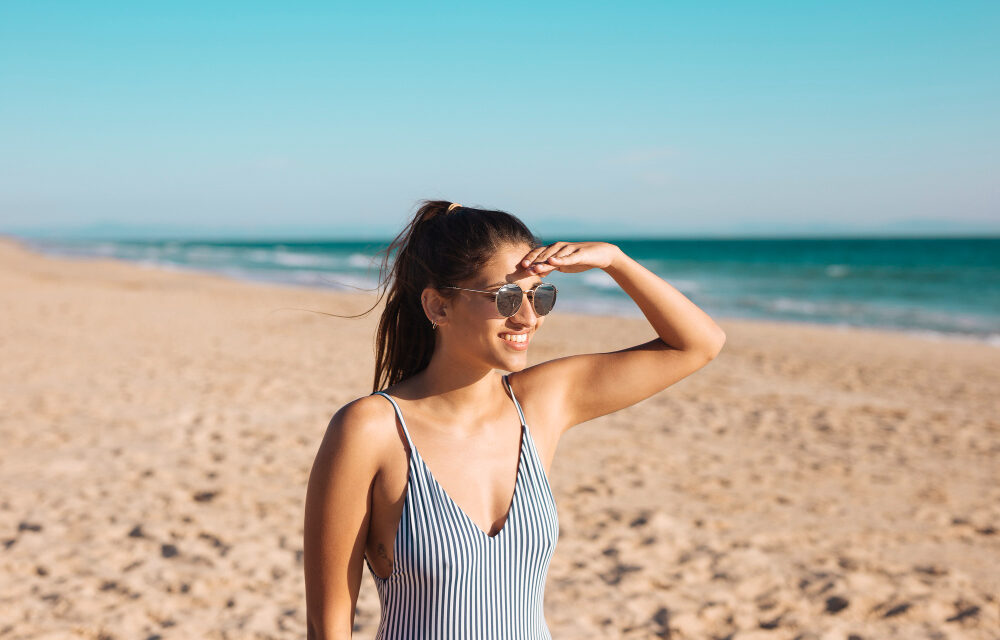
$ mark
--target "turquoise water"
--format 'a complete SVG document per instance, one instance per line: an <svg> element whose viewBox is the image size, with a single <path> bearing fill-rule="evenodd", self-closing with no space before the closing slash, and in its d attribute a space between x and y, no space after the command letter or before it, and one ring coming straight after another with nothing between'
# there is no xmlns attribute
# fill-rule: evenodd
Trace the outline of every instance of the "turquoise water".
<svg viewBox="0 0 1000 640"><path fill-rule="evenodd" d="M610 239L632 257L675 287L715 318L745 318L898 329L923 333L970 337L1000 345L1000 238L755 239ZM60 240L19 238L23 242L41 252L61 255L110 257L171 268L211 271L245 279L356 291L350 287L375 288L379 264L375 255L389 240L332 241ZM640 316L640 310L604 271L594 270L578 274L553 273L545 278L560 287L558 310Z"/></svg>

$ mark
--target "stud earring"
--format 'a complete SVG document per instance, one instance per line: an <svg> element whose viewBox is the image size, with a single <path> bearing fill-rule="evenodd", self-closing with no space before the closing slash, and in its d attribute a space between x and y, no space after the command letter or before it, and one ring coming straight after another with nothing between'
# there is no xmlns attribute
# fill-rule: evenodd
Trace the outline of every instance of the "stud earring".
<svg viewBox="0 0 1000 640"><path fill-rule="evenodd" d="M437 326L437 324L436 323L432 321L431 323L432 327L432 330L436 330Z"/></svg>

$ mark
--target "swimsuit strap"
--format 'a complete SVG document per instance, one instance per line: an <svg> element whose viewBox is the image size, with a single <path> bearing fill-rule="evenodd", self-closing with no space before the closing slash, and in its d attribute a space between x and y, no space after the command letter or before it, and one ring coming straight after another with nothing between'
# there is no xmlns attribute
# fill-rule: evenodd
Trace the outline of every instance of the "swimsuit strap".
<svg viewBox="0 0 1000 640"><path fill-rule="evenodd" d="M510 395L513 400L519 414L522 426L525 425L525 420L523 412L520 405L517 400L511 387L508 378L509 374L503 375L503 380L507 389L510 393Z"/></svg>
<svg viewBox="0 0 1000 640"><path fill-rule="evenodd" d="M393 398L383 391L375 391L372 395L378 394L383 396L391 402L395 410L397 416L400 422L410 450L413 451L414 447L406 426L406 424L401 411L398 405Z"/></svg>

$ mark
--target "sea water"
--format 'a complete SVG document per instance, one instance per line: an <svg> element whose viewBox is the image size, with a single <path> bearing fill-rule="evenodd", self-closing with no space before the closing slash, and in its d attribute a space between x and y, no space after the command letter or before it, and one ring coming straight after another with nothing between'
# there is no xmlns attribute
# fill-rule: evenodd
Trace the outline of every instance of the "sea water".
<svg viewBox="0 0 1000 640"><path fill-rule="evenodd" d="M746 239L608 239L630 256L672 285L715 319L744 318L907 330L933 336L969 338L1000 346L1000 238L830 238ZM42 253L82 257L108 257L162 267L215 272L237 278L359 292L374 296L379 283L381 261L390 239L354 240L119 240L18 238ZM545 277L559 288L558 310L584 313L641 316L641 311L609 274L596 269L576 274L551 273Z"/></svg>

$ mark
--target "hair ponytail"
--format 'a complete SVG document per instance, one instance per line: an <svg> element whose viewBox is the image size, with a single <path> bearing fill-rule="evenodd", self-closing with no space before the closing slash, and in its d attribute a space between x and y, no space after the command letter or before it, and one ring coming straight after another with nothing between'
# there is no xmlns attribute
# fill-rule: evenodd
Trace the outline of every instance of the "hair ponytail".
<svg viewBox="0 0 1000 640"><path fill-rule="evenodd" d="M460 284L476 276L481 268L498 250L513 244L526 244L533 248L541 246L541 242L520 219L506 212L457 206L449 209L450 201L424 200L414 217L384 250L380 281L386 301L376 333L373 391L384 389L423 370L429 363L435 343L435 332L424 312L420 297L425 288ZM452 298L454 290L443 289L441 295ZM395 259L389 264L394 251Z"/></svg>

